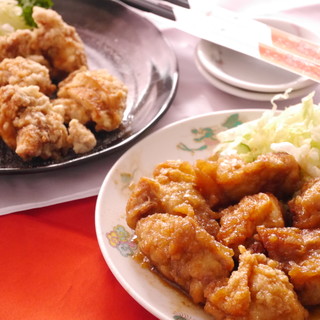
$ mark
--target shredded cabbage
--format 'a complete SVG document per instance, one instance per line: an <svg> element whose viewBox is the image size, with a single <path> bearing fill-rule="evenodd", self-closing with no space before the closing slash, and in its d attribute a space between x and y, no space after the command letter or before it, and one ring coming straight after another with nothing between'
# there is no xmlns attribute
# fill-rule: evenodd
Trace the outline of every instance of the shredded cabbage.
<svg viewBox="0 0 320 320"><path fill-rule="evenodd" d="M305 175L313 177L320 177L320 105L313 104L313 93L302 99L301 103L287 108L280 113L274 108L265 112L259 119L242 124L236 127L219 133L217 137L220 142L215 151L223 155L237 154L245 161L250 162L256 159L258 155L270 152L286 152L292 155L296 159Z"/></svg>
<svg viewBox="0 0 320 320"><path fill-rule="evenodd" d="M18 29L23 29L28 28L28 27L22 15L22 8L19 6L17 1L13 0L0 0L0 36L2 35L6 35L11 33Z"/></svg>

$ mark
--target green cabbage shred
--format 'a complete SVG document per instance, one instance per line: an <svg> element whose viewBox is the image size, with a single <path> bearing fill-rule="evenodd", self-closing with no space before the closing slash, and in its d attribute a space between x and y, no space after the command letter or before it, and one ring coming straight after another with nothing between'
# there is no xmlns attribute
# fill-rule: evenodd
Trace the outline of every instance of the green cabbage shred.
<svg viewBox="0 0 320 320"><path fill-rule="evenodd" d="M316 177L320 177L320 105L313 104L313 93L302 99L301 103L287 108L283 111L279 112L274 108L263 113L261 117L256 120L244 123L234 128L219 133L217 137L220 142L214 152L224 155L237 154L246 162L254 161L259 155L271 152L286 152L292 155L299 164L305 176Z"/></svg>

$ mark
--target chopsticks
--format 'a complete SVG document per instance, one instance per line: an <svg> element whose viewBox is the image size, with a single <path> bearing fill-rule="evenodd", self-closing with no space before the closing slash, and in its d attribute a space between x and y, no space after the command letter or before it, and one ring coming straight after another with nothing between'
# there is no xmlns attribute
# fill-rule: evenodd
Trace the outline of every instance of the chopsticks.
<svg viewBox="0 0 320 320"><path fill-rule="evenodd" d="M117 0L140 10L149 12L173 21L178 29L203 39L245 54L261 60L292 72L309 78L320 83L320 48L319 44L311 42L298 36L285 32L239 14L219 7L215 7L209 12L204 13L191 9L188 0L170 0L164 1L158 0Z"/></svg>
<svg viewBox="0 0 320 320"><path fill-rule="evenodd" d="M142 0L123 0L119 1L122 2L134 8L144 11L149 12L167 19L175 21L175 16L173 10L169 5L163 4L159 2L154 2ZM182 0L170 0L172 1L167 1L169 2L178 5L182 7L188 8L187 3L187 1L183 6L184 1Z"/></svg>

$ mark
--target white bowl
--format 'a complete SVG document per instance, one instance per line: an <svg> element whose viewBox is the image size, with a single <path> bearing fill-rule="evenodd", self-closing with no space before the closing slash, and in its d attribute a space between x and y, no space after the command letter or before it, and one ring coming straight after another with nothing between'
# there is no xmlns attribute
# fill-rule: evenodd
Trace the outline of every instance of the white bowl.
<svg viewBox="0 0 320 320"><path fill-rule="evenodd" d="M305 88L314 85L314 81L287 71L267 63L246 55L218 45L204 40L201 40L198 44L196 50L196 58L199 65L215 78L236 87L247 90L258 92L278 93L290 88L294 90ZM276 18L265 17L256 19L272 26L315 42L320 42L320 37L304 27L287 20Z"/></svg>

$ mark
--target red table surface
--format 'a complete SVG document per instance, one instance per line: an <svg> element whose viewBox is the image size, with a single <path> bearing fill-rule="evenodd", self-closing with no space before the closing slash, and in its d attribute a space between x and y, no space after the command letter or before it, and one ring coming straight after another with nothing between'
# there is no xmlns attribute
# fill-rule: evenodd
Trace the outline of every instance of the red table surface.
<svg viewBox="0 0 320 320"><path fill-rule="evenodd" d="M152 320L157 319L137 303L119 284L109 269L100 251L95 232L94 220L96 197L92 197L62 204L5 215L0 217L0 319L5 320L63 320L106 320L123 319L130 320Z"/></svg>

